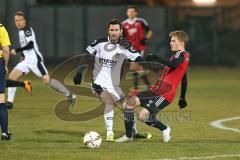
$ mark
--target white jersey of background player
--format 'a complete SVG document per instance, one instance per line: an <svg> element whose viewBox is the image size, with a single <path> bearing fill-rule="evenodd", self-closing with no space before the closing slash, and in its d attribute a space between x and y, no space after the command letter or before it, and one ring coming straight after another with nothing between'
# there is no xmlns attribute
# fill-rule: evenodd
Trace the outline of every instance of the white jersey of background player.
<svg viewBox="0 0 240 160"><path fill-rule="evenodd" d="M93 74L93 81L91 86L93 91L105 104L104 117L106 130L107 132L106 141L114 141L113 124L113 119L114 113L113 109L117 102L123 102L124 94L120 87L120 82L121 68L124 60L129 59L133 61L137 61L142 59L139 53L133 50L129 42L121 38L122 30L122 26L119 20L113 19L115 20L110 21L108 25L108 37L100 38L96 40L90 45L86 49L90 54L94 54L95 58ZM74 77L74 84L80 84L81 78L80 70Z"/></svg>
<svg viewBox="0 0 240 160"><path fill-rule="evenodd" d="M15 24L19 31L20 48L14 49L11 50L11 54L16 55L17 52L23 52L23 55L24 59L19 63L14 68L9 75L9 79L14 80L16 80L22 76L22 75L27 74L31 71L37 76L43 80L43 83L50 86L57 91L64 94L66 96L68 96L69 101L73 104L75 101L75 95L72 94L62 83L55 79L51 79L45 66L44 63L43 57L38 48L38 46L36 42L35 34L32 28L26 25L26 21L25 16L23 12L17 12L15 15L14 20L15 18ZM8 97L7 104L10 109L13 104L14 98L15 97L16 89L15 87L12 87L8 88Z"/></svg>
<svg viewBox="0 0 240 160"><path fill-rule="evenodd" d="M24 60L29 62L32 61L38 61L43 62L43 57L40 51L39 50L36 40L34 31L33 31L32 27L28 26L23 27L25 28L19 30L19 40L21 48L23 48L30 45L32 48L30 47L28 47L32 49L24 50L22 51L25 59Z"/></svg>

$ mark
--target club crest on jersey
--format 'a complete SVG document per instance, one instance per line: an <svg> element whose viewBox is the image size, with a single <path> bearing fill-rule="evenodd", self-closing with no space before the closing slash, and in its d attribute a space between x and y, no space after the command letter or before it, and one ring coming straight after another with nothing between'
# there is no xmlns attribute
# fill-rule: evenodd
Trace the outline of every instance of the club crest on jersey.
<svg viewBox="0 0 240 160"><path fill-rule="evenodd" d="M125 28L128 29L129 27L129 25L126 25Z"/></svg>
<svg viewBox="0 0 240 160"><path fill-rule="evenodd" d="M108 52L115 50L117 47L117 46L111 43L106 43L104 46L104 50Z"/></svg>
<svg viewBox="0 0 240 160"><path fill-rule="evenodd" d="M94 40L92 43L93 46L97 41L98 40Z"/></svg>
<svg viewBox="0 0 240 160"><path fill-rule="evenodd" d="M132 47L130 48L131 52L135 53L137 51Z"/></svg>
<svg viewBox="0 0 240 160"><path fill-rule="evenodd" d="M25 32L26 36L31 36L31 34L32 34L30 30L26 30Z"/></svg>

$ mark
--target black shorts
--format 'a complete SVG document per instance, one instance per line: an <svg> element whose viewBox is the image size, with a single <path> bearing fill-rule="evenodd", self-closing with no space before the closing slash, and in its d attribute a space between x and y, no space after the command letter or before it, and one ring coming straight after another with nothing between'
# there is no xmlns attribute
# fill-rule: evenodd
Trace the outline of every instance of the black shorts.
<svg viewBox="0 0 240 160"><path fill-rule="evenodd" d="M6 75L2 74L0 74L0 94L1 94L5 93L6 81Z"/></svg>
<svg viewBox="0 0 240 160"><path fill-rule="evenodd" d="M91 88L95 95L96 93L99 97L100 95L103 91L104 91L102 87L100 85L93 83L91 84Z"/></svg>
<svg viewBox="0 0 240 160"><path fill-rule="evenodd" d="M157 113L168 105L169 105L169 102L163 97L159 95L157 95L151 91L143 91L145 92L141 92L137 95L140 101L142 107L143 107L148 110L151 114L157 114Z"/></svg>

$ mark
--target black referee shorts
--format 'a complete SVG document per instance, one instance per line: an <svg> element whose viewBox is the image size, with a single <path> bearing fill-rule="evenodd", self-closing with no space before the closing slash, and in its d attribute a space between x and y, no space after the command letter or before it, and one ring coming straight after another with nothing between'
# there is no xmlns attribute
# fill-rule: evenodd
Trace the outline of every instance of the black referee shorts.
<svg viewBox="0 0 240 160"><path fill-rule="evenodd" d="M157 113L168 105L169 105L169 102L163 97L159 95L157 95L151 91L143 91L145 92L141 92L138 94L137 95L140 101L142 107L143 107L148 110L151 114L157 114Z"/></svg>
<svg viewBox="0 0 240 160"><path fill-rule="evenodd" d="M6 81L6 75L4 74L0 74L0 94L1 94L5 93Z"/></svg>

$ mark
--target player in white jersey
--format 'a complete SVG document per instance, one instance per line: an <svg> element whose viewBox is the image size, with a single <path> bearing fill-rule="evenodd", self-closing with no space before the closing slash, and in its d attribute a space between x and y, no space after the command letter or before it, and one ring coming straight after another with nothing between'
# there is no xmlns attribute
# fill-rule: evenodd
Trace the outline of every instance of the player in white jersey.
<svg viewBox="0 0 240 160"><path fill-rule="evenodd" d="M119 20L113 19L115 20L110 21L108 25L108 36L106 37L97 39L90 45L86 49L90 54L95 56L94 68L93 73L93 80L91 86L93 91L105 104L105 108L104 115L105 125L107 132L106 141L114 141L113 125L114 107L119 101L122 105L125 96L120 86L120 78L122 65L124 60L128 59L132 61L137 61L142 59L139 53L134 50L131 45L127 40L121 38L122 30L122 26ZM74 84L80 84L81 78L81 73L78 72L74 78Z"/></svg>
<svg viewBox="0 0 240 160"><path fill-rule="evenodd" d="M63 94L68 97L69 101L73 104L74 104L76 97L76 96L67 89L62 83L55 79L50 78L50 77L46 68L44 64L44 60L42 55L39 50L36 41L35 34L32 28L26 24L26 21L25 16L23 12L20 11L15 13L15 24L19 31L20 48L14 49L11 50L11 54L16 55L16 53L21 52L23 53L23 57L24 57L22 61L16 65L9 75L9 79L14 80L15 80L19 79L22 75L27 74L31 71L37 76L42 79L44 84L48 85L57 91ZM12 87L8 88L8 98L7 103L8 107L12 107L16 91L16 87Z"/></svg>

